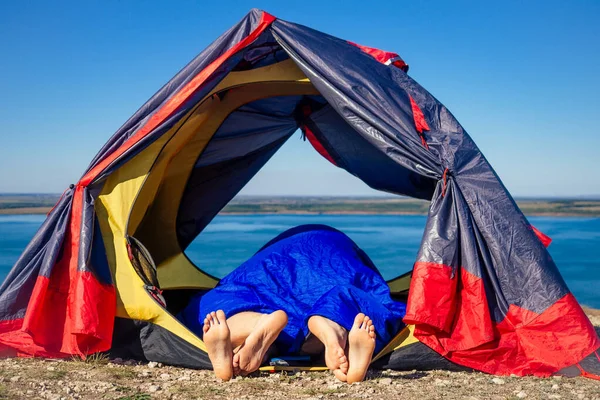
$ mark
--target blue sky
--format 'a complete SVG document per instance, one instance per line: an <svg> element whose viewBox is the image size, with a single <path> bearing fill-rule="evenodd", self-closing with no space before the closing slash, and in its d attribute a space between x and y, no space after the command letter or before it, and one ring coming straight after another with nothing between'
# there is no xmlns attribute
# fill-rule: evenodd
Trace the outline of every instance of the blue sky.
<svg viewBox="0 0 600 400"><path fill-rule="evenodd" d="M411 67L409 74L445 104L462 123L515 196L559 196L600 195L600 169L597 162L600 146L600 80L598 73L600 62L600 1L504 1L500 2L330 1L61 1L6 1L0 3L0 192L60 192L79 177L99 148L127 118L194 56L253 7L262 8L283 19L301 23L345 39L399 53ZM375 193L350 175L330 165L297 137L293 137L244 190L246 194L366 195Z"/></svg>

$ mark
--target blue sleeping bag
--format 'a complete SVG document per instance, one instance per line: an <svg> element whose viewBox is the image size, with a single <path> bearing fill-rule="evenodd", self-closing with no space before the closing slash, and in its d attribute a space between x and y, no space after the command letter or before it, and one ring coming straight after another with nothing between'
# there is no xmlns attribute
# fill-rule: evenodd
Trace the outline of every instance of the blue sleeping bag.
<svg viewBox="0 0 600 400"><path fill-rule="evenodd" d="M215 288L204 294L196 295L179 316L180 320L200 337L204 318L209 312L222 309L228 317L246 311L265 313L282 310L288 314L288 324L279 336L275 343L280 354L292 354L298 352L309 332L307 325L308 318L314 315L320 315L336 322L346 329L350 329L357 314L363 312L373 320L377 336L375 353L381 350L404 326L402 322L406 308L404 303L392 300L386 282L368 257L351 239L341 232L325 225L303 225L284 232L268 243L252 257L221 280Z"/></svg>

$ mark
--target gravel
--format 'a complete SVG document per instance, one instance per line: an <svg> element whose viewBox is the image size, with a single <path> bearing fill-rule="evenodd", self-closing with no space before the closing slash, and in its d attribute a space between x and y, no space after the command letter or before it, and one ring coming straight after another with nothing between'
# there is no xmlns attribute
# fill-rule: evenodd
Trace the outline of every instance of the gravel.
<svg viewBox="0 0 600 400"><path fill-rule="evenodd" d="M583 378L543 378L506 376L496 377L480 373L437 371L369 371L364 382L349 385L340 383L328 372L258 373L246 378L238 377L228 382L222 382L215 378L211 371L195 370L165 366L159 363L139 363L131 360L109 359L99 357L93 357L87 360L7 359L0 360L0 399L94 399L146 400L151 399L274 399L303 399L307 400L342 399L443 399L452 400L515 399L559 399L600 400L600 382ZM600 326L600 312L590 315L591 321Z"/></svg>

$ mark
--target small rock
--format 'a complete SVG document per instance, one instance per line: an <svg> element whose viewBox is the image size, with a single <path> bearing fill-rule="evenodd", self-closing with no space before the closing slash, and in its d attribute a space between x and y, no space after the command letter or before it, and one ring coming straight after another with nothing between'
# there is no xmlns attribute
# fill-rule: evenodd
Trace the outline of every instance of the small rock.
<svg viewBox="0 0 600 400"><path fill-rule="evenodd" d="M191 380L190 376L182 376L178 378L178 381L189 381Z"/></svg>
<svg viewBox="0 0 600 400"><path fill-rule="evenodd" d="M55 371L56 369L56 368L52 366L48 366L46 369L49 371Z"/></svg>
<svg viewBox="0 0 600 400"><path fill-rule="evenodd" d="M17 375L18 376L14 376L10 378L11 383L12 382L16 382L20 381L21 377Z"/></svg>
<svg viewBox="0 0 600 400"><path fill-rule="evenodd" d="M525 392L521 391L520 392L516 394L516 397L520 398L524 398L528 396L527 395Z"/></svg>
<svg viewBox="0 0 600 400"><path fill-rule="evenodd" d="M379 384L384 385L391 385L392 383L392 379L390 378L384 378L379 380Z"/></svg>
<svg viewBox="0 0 600 400"><path fill-rule="evenodd" d="M34 391L32 390L28 390L27 389L26 394L30 395L34 394Z"/></svg>
<svg viewBox="0 0 600 400"><path fill-rule="evenodd" d="M154 393L160 390L160 386L156 385L152 385L148 387L148 392L153 393Z"/></svg>
<svg viewBox="0 0 600 400"><path fill-rule="evenodd" d="M558 390L560 388L558 384L554 384L553 386L552 384L552 390Z"/></svg>
<svg viewBox="0 0 600 400"><path fill-rule="evenodd" d="M121 358L117 358L119 357L115 358L112 360L111 361L116 364L119 364L123 362L123 359Z"/></svg>
<svg viewBox="0 0 600 400"><path fill-rule="evenodd" d="M577 397L579 399L584 399L585 397L585 395L583 394L578 394Z"/></svg>
<svg viewBox="0 0 600 400"><path fill-rule="evenodd" d="M149 362L148 364L148 368L156 368L158 367L158 363L156 362Z"/></svg>
<svg viewBox="0 0 600 400"><path fill-rule="evenodd" d="M494 384L501 385L505 384L505 381L503 379L499 378L493 378L492 381Z"/></svg>
<svg viewBox="0 0 600 400"><path fill-rule="evenodd" d="M547 397L550 399L560 399L561 397L561 396L556 394L552 394Z"/></svg>
<svg viewBox="0 0 600 400"><path fill-rule="evenodd" d="M437 386L446 386L450 384L450 381L448 380L444 380L437 378L436 380L435 378L434 385Z"/></svg>
<svg viewBox="0 0 600 400"><path fill-rule="evenodd" d="M337 390L341 388L342 386L342 384L335 383L328 386L329 391L330 390Z"/></svg>
<svg viewBox="0 0 600 400"><path fill-rule="evenodd" d="M164 373L160 375L160 380L161 378L164 382L165 381L170 379L170 375L166 373Z"/></svg>

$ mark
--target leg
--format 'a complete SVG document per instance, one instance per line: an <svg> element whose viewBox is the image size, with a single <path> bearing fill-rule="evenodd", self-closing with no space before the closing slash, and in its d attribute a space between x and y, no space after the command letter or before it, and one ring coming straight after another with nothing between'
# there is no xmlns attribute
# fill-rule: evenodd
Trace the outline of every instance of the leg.
<svg viewBox="0 0 600 400"><path fill-rule="evenodd" d="M285 327L287 323L287 316L284 311L279 310L269 314L261 314L249 334L237 349L233 357L233 368L236 374L243 375L247 375L257 370L264 361L266 355L271 346L277 338L279 334ZM248 327L239 327L244 332L248 331ZM241 323L243 319L241 318L235 324Z"/></svg>
<svg viewBox="0 0 600 400"><path fill-rule="evenodd" d="M347 382L352 383L362 381L365 376L372 358L375 347L375 329L372 322L369 317L359 313L355 318L354 323L348 335L349 348L348 353L348 357L349 367L347 375Z"/></svg>
<svg viewBox="0 0 600 400"><path fill-rule="evenodd" d="M306 339L303 343L300 352L312 355L318 355L324 352L325 348L323 344L314 334L310 333Z"/></svg>
<svg viewBox="0 0 600 400"><path fill-rule="evenodd" d="M213 367L214 372L217 377L226 381L232 378L233 374L233 368L232 361L233 355L230 337L230 331L226 321L225 315L222 309L207 315L204 321L203 330L204 334L203 338L206 345L209 357Z"/></svg>
<svg viewBox="0 0 600 400"><path fill-rule="evenodd" d="M348 334L346 330L335 322L322 316L314 315L309 318L308 323L309 331L319 339L325 347L325 361L327 366L340 381L345 381L348 370L348 362L344 350L346 346L348 338Z"/></svg>

